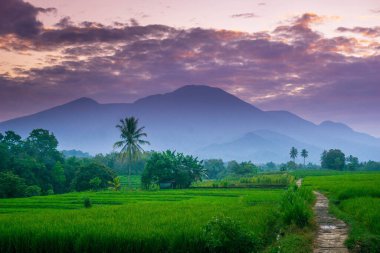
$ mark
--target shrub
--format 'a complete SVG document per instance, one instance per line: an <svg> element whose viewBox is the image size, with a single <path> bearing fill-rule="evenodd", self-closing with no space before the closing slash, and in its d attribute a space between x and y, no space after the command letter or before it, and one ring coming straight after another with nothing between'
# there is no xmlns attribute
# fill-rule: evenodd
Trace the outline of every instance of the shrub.
<svg viewBox="0 0 380 253"><path fill-rule="evenodd" d="M85 197L83 201L84 207L87 208L91 208L92 207L92 203L90 198L89 197Z"/></svg>
<svg viewBox="0 0 380 253"><path fill-rule="evenodd" d="M36 196L40 196L41 194L41 188L37 185L31 185L33 186L28 186L25 191L25 195L28 197Z"/></svg>
<svg viewBox="0 0 380 253"><path fill-rule="evenodd" d="M203 230L207 248L212 252L250 252L254 251L255 245L252 234L248 230L241 226L241 224L228 217L222 216L220 217L216 217L209 221Z"/></svg>
<svg viewBox="0 0 380 253"><path fill-rule="evenodd" d="M294 224L300 228L304 228L305 226L309 225L312 217L312 211L310 205L312 202L312 196L310 198L311 190L302 188L302 190L296 186L293 186L288 189L283 198L281 202L281 207L282 217L285 224L288 225Z"/></svg>

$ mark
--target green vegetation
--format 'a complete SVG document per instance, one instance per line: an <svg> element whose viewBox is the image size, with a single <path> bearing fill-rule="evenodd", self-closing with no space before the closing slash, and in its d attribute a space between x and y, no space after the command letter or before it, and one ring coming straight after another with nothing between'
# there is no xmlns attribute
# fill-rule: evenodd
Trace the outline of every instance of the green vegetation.
<svg viewBox="0 0 380 253"><path fill-rule="evenodd" d="M220 180L206 180L202 182L196 182L192 184L192 187L219 188L255 188L259 187L260 188L264 187L275 188L287 188L290 184L294 182L294 176L284 173L279 174L266 174L249 177L241 177L231 176L224 178Z"/></svg>
<svg viewBox="0 0 380 253"><path fill-rule="evenodd" d="M191 190L104 192L71 193L60 195L35 197L23 199L1 199L0 230L0 252L143 252L212 252L218 244L228 245L228 233L239 233L241 240L246 242L246 235L253 239L243 246L262 251L275 240L280 224L278 212L279 205L283 195L283 190L199 189ZM208 229L214 231L219 230L219 235L215 237L205 237L203 232ZM228 217L226 221L215 223L215 217ZM92 204L92 208L85 208L87 199Z"/></svg>
<svg viewBox="0 0 380 253"><path fill-rule="evenodd" d="M295 176L296 179L303 178L310 176L322 176L337 175L341 175L349 173L352 173L350 172L341 171L322 169L318 169L320 170L296 170L289 173L294 176Z"/></svg>
<svg viewBox="0 0 380 253"><path fill-rule="evenodd" d="M312 251L313 240L315 228L314 228L312 207L315 197L310 188L305 188L303 187L299 188L295 185L291 185L282 198L280 208L281 229L276 242L267 248L266 252L281 252L285 253L302 252L307 253Z"/></svg>
<svg viewBox="0 0 380 253"><path fill-rule="evenodd" d="M201 162L192 156L186 155L168 150L168 151L158 153L158 152L153 153L149 160L147 162L141 178L141 181L145 189L150 189L151 187L170 188L188 188L192 182L201 181L206 175L206 174Z"/></svg>
<svg viewBox="0 0 380 253"><path fill-rule="evenodd" d="M303 185L312 187L326 193L329 197L331 206L330 210L336 215L347 222L351 227L347 246L356 252L380 252L380 187L380 173L366 173L346 173L339 175L330 176L308 177L305 178Z"/></svg>
<svg viewBox="0 0 380 253"><path fill-rule="evenodd" d="M346 160L345 155L341 150L337 149L331 149L328 151L324 151L321 156L321 164L322 168L336 170L343 170L345 167L345 162Z"/></svg>

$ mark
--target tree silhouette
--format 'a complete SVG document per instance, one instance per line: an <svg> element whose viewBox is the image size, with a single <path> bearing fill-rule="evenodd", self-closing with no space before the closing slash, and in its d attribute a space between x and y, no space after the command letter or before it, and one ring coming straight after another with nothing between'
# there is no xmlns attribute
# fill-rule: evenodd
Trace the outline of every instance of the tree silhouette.
<svg viewBox="0 0 380 253"><path fill-rule="evenodd" d="M301 154L302 158L303 156L304 162L304 168L305 166L305 161L308 156L308 151L306 149L302 149Z"/></svg>
<svg viewBox="0 0 380 253"><path fill-rule="evenodd" d="M295 161L295 159L298 155L298 150L294 147L292 147L290 151L290 156L293 160L294 163Z"/></svg>

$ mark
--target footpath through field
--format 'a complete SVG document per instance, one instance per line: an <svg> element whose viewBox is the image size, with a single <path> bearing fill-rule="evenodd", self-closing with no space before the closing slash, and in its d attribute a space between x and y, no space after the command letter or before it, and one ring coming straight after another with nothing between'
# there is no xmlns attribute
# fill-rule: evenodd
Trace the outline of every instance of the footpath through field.
<svg viewBox="0 0 380 253"><path fill-rule="evenodd" d="M322 194L318 192L314 191L317 199L313 209L316 217L316 221L318 228L317 234L314 243L314 253L348 253L348 249L344 246L344 242L347 238L347 231L348 233L347 225L342 221L329 214L328 207L329 203L328 199ZM300 179L295 183L300 187L302 183L302 179Z"/></svg>

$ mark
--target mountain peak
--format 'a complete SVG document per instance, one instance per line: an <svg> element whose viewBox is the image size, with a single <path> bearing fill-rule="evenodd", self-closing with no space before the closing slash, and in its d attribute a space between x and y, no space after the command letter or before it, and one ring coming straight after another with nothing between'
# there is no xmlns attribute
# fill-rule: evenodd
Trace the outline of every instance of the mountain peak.
<svg viewBox="0 0 380 253"><path fill-rule="evenodd" d="M352 129L346 125L345 124L331 121L327 120L329 121L324 121L318 126L325 128L340 130L347 130L352 131Z"/></svg>
<svg viewBox="0 0 380 253"><path fill-rule="evenodd" d="M68 103L71 104L98 104L98 102L93 99L86 97L81 97L81 98L74 100Z"/></svg>
<svg viewBox="0 0 380 253"><path fill-rule="evenodd" d="M227 110L233 108L236 110L252 110L261 111L250 104L227 92L219 88L203 85L186 85L171 92L163 94L150 96L144 98L136 101L135 104L157 104L171 106L188 106L193 109L198 108L204 108L204 106L218 108L223 110L223 108Z"/></svg>
<svg viewBox="0 0 380 253"><path fill-rule="evenodd" d="M183 93L194 92L201 92L199 93L206 92L219 92L228 93L223 90L219 88L205 85L190 84L192 85L186 85L179 88L173 91L173 93L180 93L185 92Z"/></svg>

